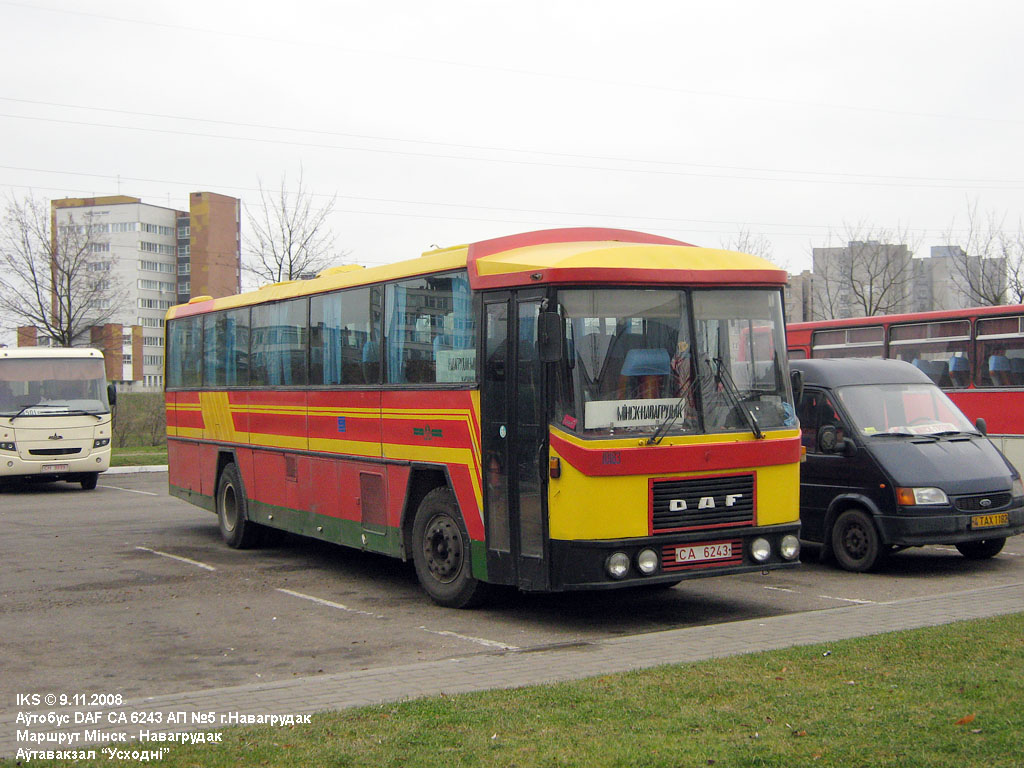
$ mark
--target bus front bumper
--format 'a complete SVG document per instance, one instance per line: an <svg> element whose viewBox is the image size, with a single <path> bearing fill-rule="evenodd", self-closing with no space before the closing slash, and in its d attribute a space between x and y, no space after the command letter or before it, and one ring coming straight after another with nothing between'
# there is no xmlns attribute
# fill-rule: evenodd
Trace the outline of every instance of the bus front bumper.
<svg viewBox="0 0 1024 768"><path fill-rule="evenodd" d="M75 480L83 476L103 472L109 469L111 455L110 446L102 448L92 449L87 455L70 457L48 457L44 460L25 460L16 454L0 451L0 481L7 479L62 480L68 479Z"/></svg>
<svg viewBox="0 0 1024 768"><path fill-rule="evenodd" d="M675 583L685 579L792 568L799 565L799 549L789 558L782 556L784 538L791 544L799 535L800 523L783 525L698 532L694 533L613 540L550 540L551 588L555 590L593 590ZM612 575L611 562L614 555L619 564L629 562L622 575ZM647 574L640 566L642 561L651 562L654 553L655 568ZM764 558L759 560L753 554L756 549L760 549ZM767 555L763 555L766 541Z"/></svg>

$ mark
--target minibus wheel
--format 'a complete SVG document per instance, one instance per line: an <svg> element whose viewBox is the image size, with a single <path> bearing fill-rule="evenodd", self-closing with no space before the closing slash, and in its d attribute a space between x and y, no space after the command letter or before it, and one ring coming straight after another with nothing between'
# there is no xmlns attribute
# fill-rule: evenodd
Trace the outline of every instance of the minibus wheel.
<svg viewBox="0 0 1024 768"><path fill-rule="evenodd" d="M854 572L866 572L877 564L882 554L882 550L878 532L869 515L859 508L852 508L841 513L832 526L830 539L833 553L838 563L843 569Z"/></svg>
<svg viewBox="0 0 1024 768"><path fill-rule="evenodd" d="M997 538L964 542L955 545L959 552L968 559L979 560L987 559L996 556L1002 549L1006 540L1005 538Z"/></svg>
<svg viewBox="0 0 1024 768"><path fill-rule="evenodd" d="M218 482L215 502L222 539L230 547L240 549L253 547L259 539L260 527L249 521L247 514L247 501L237 467L234 463L229 463L224 468Z"/></svg>
<svg viewBox="0 0 1024 768"><path fill-rule="evenodd" d="M472 576L470 540L461 519L452 491L446 487L439 487L428 492L419 505L413 523L412 553L416 573L421 585L435 603L446 607L466 608L478 605L485 599L487 585Z"/></svg>
<svg viewBox="0 0 1024 768"><path fill-rule="evenodd" d="M88 473L79 481L83 490L92 490L97 487L98 481L99 473Z"/></svg>

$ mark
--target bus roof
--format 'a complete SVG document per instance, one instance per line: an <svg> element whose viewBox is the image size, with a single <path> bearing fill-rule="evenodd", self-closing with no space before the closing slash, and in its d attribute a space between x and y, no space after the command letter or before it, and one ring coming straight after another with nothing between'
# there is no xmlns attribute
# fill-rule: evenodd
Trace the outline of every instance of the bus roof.
<svg viewBox="0 0 1024 768"><path fill-rule="evenodd" d="M1011 314L1024 315L1024 305L1018 304L998 305L959 309L936 310L921 312L834 319L807 321L787 324L787 330L815 330L856 326L891 324L898 323L929 322L945 320L967 319L975 317L984 317Z"/></svg>
<svg viewBox="0 0 1024 768"><path fill-rule="evenodd" d="M102 353L98 350L90 348L43 347L17 347L13 348L0 348L0 359L39 358L92 358L103 359Z"/></svg>
<svg viewBox="0 0 1024 768"><path fill-rule="evenodd" d="M639 285L664 284L785 286L787 273L760 257L723 250L702 248L660 236L626 230L590 228L568 228L529 232L426 252L419 258L371 268L350 265L327 268L314 279L275 283L247 293L220 298L198 297L168 310L167 319L319 293L338 289L467 268L471 287L477 289L565 283Z"/></svg>

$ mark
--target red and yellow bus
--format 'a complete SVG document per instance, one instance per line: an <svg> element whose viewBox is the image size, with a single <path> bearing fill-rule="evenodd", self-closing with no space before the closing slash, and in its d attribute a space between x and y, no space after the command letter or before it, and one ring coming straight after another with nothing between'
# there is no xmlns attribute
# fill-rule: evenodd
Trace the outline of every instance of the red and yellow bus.
<svg viewBox="0 0 1024 768"><path fill-rule="evenodd" d="M217 513L223 538L230 547L248 547L281 530L413 561L419 580L435 603L459 607L480 603L489 584L511 585L533 592L672 584L690 578L797 566L800 443L785 351L782 291L787 274L754 256L697 247L658 236L621 230L567 229L526 233L428 252L416 259L374 268L334 267L309 280L270 285L251 293L215 299L200 297L167 312L166 402L170 493Z"/></svg>
<svg viewBox="0 0 1024 768"><path fill-rule="evenodd" d="M787 328L787 340L790 359L852 357L900 359L914 364L931 378L972 422L983 419L990 438L1018 470L1024 472L1024 304L844 319L791 324Z"/></svg>

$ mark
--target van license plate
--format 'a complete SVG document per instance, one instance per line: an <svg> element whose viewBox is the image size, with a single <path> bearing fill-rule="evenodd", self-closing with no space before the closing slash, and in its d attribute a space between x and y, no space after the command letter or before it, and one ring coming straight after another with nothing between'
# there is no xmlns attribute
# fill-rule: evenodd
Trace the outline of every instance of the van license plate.
<svg viewBox="0 0 1024 768"><path fill-rule="evenodd" d="M971 528L982 528L1004 526L1008 525L1009 521L1009 513L996 513L998 514L978 515L972 517L971 524Z"/></svg>
<svg viewBox="0 0 1024 768"><path fill-rule="evenodd" d="M675 559L677 563L685 563L727 559L732 557L732 542L719 543L693 546L675 547Z"/></svg>
<svg viewBox="0 0 1024 768"><path fill-rule="evenodd" d="M41 468L41 472L65 472L69 470L69 464L44 464Z"/></svg>

